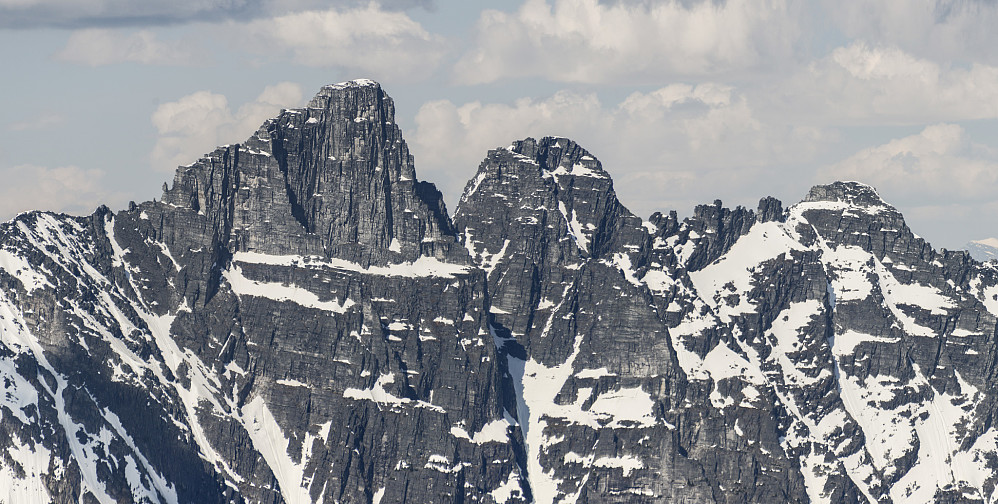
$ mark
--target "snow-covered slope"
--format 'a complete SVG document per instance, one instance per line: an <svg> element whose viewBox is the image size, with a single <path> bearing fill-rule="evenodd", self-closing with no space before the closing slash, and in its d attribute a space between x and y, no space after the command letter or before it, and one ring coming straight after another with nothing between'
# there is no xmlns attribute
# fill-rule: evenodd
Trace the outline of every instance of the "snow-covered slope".
<svg viewBox="0 0 998 504"><path fill-rule="evenodd" d="M724 254L689 275L696 289L696 297L718 317L720 326L730 335L747 386L759 387L759 376L789 414L790 425L781 442L785 451L798 455L811 502L841 502L844 477L865 499L874 502L939 502L954 498L992 502L994 489L995 433L987 419L992 400L987 393L991 370L978 356L992 351L996 314L982 285L995 285L994 269L972 263L964 253L938 254L908 230L898 212L882 201L872 188L854 183L839 183L814 188L808 198L788 210L785 222L757 223ZM693 358L684 367L694 376L703 365ZM700 323L691 318L676 327L684 333L686 325ZM674 332L677 349L687 341Z"/></svg>
<svg viewBox="0 0 998 504"><path fill-rule="evenodd" d="M998 238L989 238L985 239L972 241L966 245L966 248L975 259L983 262L998 259Z"/></svg>

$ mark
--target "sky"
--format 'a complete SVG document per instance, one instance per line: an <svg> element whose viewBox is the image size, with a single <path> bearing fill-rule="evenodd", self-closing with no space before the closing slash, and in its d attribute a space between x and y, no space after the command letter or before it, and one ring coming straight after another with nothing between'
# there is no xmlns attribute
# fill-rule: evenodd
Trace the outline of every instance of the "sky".
<svg viewBox="0 0 998 504"><path fill-rule="evenodd" d="M969 241L998 236L998 50L998 3L993 0L673 0L517 0L502 2L443 0L328 1L308 0L84 0L0 0L0 216L4 220L31 208L88 215L102 202L114 209L158 197L176 169L219 145L241 142L282 108L301 106L323 85L358 78L378 80L396 102L397 120L412 151L419 178L438 184L451 211L488 150L527 137L566 136L588 149L614 178L618 198L636 215L673 210L687 217L695 205L715 201L755 208L761 196L774 195L787 206L802 199L812 185L853 179L875 186L883 198L903 212L910 227L938 248L960 249Z"/></svg>

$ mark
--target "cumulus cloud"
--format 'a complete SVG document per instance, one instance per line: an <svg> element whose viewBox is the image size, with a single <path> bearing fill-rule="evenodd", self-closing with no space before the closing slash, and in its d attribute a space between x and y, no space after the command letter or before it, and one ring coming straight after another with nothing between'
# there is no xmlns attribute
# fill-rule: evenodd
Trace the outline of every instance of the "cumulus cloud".
<svg viewBox="0 0 998 504"><path fill-rule="evenodd" d="M225 96L207 91L199 91L183 97L176 101L162 104L153 113L151 120L159 135L151 156L153 167L158 170L171 172L179 166L189 164L219 145L243 141L256 131L265 120L278 114L280 109L299 105L303 99L300 85L284 82L266 88L254 101L244 104L233 112Z"/></svg>
<svg viewBox="0 0 998 504"><path fill-rule="evenodd" d="M436 69L445 51L444 38L429 32L405 13L386 10L373 2L365 7L342 10L305 11L244 23L234 23L229 26L229 36L240 48L266 56L277 58L288 58L301 65L320 67L335 67L383 77L408 78L424 77Z"/></svg>
<svg viewBox="0 0 998 504"><path fill-rule="evenodd" d="M420 79L435 71L446 51L446 43L443 37L429 32L405 13L383 8L380 4L370 3L363 6L342 6L338 9L292 11L250 20L233 20L212 25L212 34L231 44L237 51L276 61L292 61L297 64L315 67L332 67L382 78ZM185 66L208 63L207 52L189 39L165 40L149 29L134 31L118 29L90 28L73 32L63 49L54 56L56 60L84 65L97 66L127 62L155 65Z"/></svg>
<svg viewBox="0 0 998 504"><path fill-rule="evenodd" d="M866 41L873 44L899 47L908 52L939 61L947 60L998 63L998 55L992 49L998 41L998 33L994 28L998 23L998 3L985 0L932 0L916 2L905 0L854 0L847 2L826 0L825 10L847 37Z"/></svg>
<svg viewBox="0 0 998 504"><path fill-rule="evenodd" d="M977 237L991 236L998 227L998 215L993 210L998 207L998 153L986 146L972 142L964 129L960 125L943 123L928 126L918 133L864 149L841 161L819 171L819 179L824 182L830 180L859 180L875 186L887 200L903 210L912 229L938 241L935 245L959 248L967 239L968 227L977 229ZM960 226L953 225L959 220Z"/></svg>
<svg viewBox="0 0 998 504"><path fill-rule="evenodd" d="M0 220L7 220L21 212L32 210L47 210L81 215L93 212L99 204L117 202L119 195L111 194L102 187L103 171L94 169L85 169L75 166L66 166L53 168L31 165L20 165L0 170L0 177L5 181L0 187Z"/></svg>
<svg viewBox="0 0 998 504"><path fill-rule="evenodd" d="M998 157L988 148L970 141L964 129L960 125L943 123L926 127L919 133L865 149L821 171L822 176L828 178L862 180L877 186L886 188L906 201L918 201L924 204L941 204L955 199L963 202L998 200Z"/></svg>
<svg viewBox="0 0 998 504"><path fill-rule="evenodd" d="M198 22L217 22L227 20L237 20L242 21L328 7L329 2L321 0L147 0L140 1L124 0L94 0L71 2L63 0L0 0L0 28L30 28L49 27L72 28L113 27L140 27L170 25ZM380 5L387 9L406 9L416 7L432 8L432 0L381 0ZM336 3L341 7L354 7L367 4L369 0L340 0Z"/></svg>
<svg viewBox="0 0 998 504"><path fill-rule="evenodd" d="M790 3L778 0L755 1L747 0L710 1L622 2L603 3L596 0L528 0L513 14L489 10L482 12L477 28L477 41L455 66L457 80L466 83L484 83L506 78L538 76L557 81L597 83L618 82L623 79L650 82L677 75L717 75L769 65L792 56L794 43L799 38L796 8Z"/></svg>
<svg viewBox="0 0 998 504"><path fill-rule="evenodd" d="M143 64L177 66L194 65L205 62L204 52L187 41L160 41L154 33L148 30L127 33L115 30L101 29L86 29L73 33L62 50L55 55L56 60L95 67L112 64L130 62Z"/></svg>
<svg viewBox="0 0 998 504"><path fill-rule="evenodd" d="M802 118L801 112L813 118L849 122L876 122L882 124L923 124L927 122L998 118L998 67L976 64L965 67L939 64L927 59L919 58L894 47L874 47L858 42L845 47L836 48L830 55L814 63L787 83L778 83L773 95L784 101L781 105L787 113Z"/></svg>
<svg viewBox="0 0 998 504"><path fill-rule="evenodd" d="M693 205L721 197L759 198L798 175L765 178L766 174L780 173L788 164L808 161L827 143L828 132L812 128L799 128L763 121L755 115L747 97L728 86L706 83L697 85L675 84L647 93L634 93L616 105L603 104L596 95L561 91L546 99L522 99L510 104L472 102L459 105L446 100L425 103L416 114L416 130L410 136L420 175L425 180L442 181L448 201L456 202L465 181L471 177L487 150L527 136L565 136L574 139L598 157L613 177L623 202L640 216L661 209L689 210ZM758 187L757 191L746 190L750 186Z"/></svg>

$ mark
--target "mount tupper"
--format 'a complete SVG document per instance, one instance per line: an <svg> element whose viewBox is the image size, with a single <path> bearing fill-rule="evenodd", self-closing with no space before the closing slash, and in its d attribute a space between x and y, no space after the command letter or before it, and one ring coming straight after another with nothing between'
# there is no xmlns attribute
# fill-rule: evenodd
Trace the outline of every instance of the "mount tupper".
<svg viewBox="0 0 998 504"><path fill-rule="evenodd" d="M525 139L489 152L464 191L452 220L434 184L421 182L394 116L394 103L376 82L360 80L323 87L305 108L283 110L243 143L223 146L178 171L161 198L116 213L103 206L87 218L31 211L0 227L0 502L114 503L666 503L828 502L935 503L995 502L998 479L998 430L995 426L998 305L998 263L979 263L964 252L937 251L907 228L903 216L870 187L853 181L816 186L795 206L764 197L756 210L701 204L688 219L657 213L642 221L617 200L610 175L590 152L567 138Z"/></svg>

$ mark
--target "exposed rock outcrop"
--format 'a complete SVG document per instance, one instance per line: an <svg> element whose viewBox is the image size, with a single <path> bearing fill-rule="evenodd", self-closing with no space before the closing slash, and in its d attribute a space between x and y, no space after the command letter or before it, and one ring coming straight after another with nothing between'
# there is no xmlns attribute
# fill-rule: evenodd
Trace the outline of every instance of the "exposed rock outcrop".
<svg viewBox="0 0 998 504"><path fill-rule="evenodd" d="M394 117L394 103L374 81L355 81L324 87L304 108L281 111L244 143L221 147L178 171L162 198L115 213L103 206L88 218L30 212L0 226L0 501L21 502L511 503L600 502L994 502L998 475L998 432L995 428L998 294L998 268L961 252L937 251L907 228L902 215L868 186L850 181L816 186L795 206L764 197L756 210L702 204L681 221L675 212L640 219L618 202L610 176L593 154L566 138L525 139L487 153L451 218L436 187L420 180Z"/></svg>

